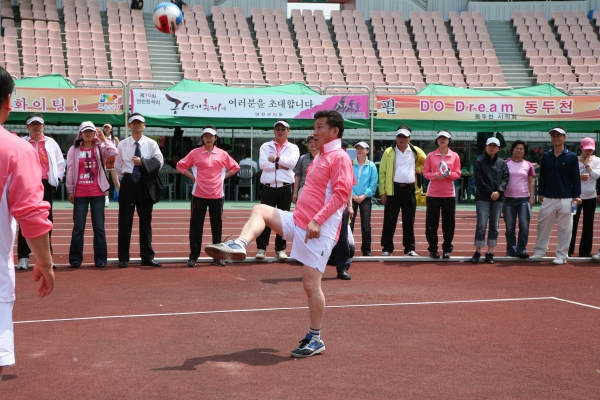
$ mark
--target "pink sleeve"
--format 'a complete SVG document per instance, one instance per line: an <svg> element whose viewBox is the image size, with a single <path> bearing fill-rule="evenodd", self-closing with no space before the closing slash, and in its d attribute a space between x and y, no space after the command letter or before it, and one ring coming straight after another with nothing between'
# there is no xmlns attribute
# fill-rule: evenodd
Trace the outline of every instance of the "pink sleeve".
<svg viewBox="0 0 600 400"><path fill-rule="evenodd" d="M226 156L225 162L224 164L228 171L230 171L232 175L235 175L240 169L240 167L238 163L230 156L225 151L225 158Z"/></svg>
<svg viewBox="0 0 600 400"><path fill-rule="evenodd" d="M8 207L10 212L20 224L22 235L27 238L37 238L49 232L52 228L52 223L48 219L50 204L43 200L44 189L41 178L41 167L38 155L33 147L27 151L17 160L17 166L11 175L8 191Z"/></svg>
<svg viewBox="0 0 600 400"><path fill-rule="evenodd" d="M336 160L333 160L331 171L330 182L332 182L332 195L329 200L319 212L315 215L314 219L319 225L323 225L336 211L347 204L354 181L353 170L351 163L339 156ZM345 156L345 153L340 155Z"/></svg>
<svg viewBox="0 0 600 400"><path fill-rule="evenodd" d="M430 153L426 158L423 171L423 175L426 179L431 181L431 180L435 179L435 172L431 172L431 157L433 153Z"/></svg>
<svg viewBox="0 0 600 400"><path fill-rule="evenodd" d="M529 168L530 166L528 176L533 177L537 176L536 175L534 166L529 161Z"/></svg>
<svg viewBox="0 0 600 400"><path fill-rule="evenodd" d="M457 153L453 153L453 159L452 168L449 174L449 178L452 180L456 180L460 178L461 176L461 170L460 159Z"/></svg>
<svg viewBox="0 0 600 400"><path fill-rule="evenodd" d="M186 156L177 163L176 168L178 170L183 174L184 173L194 165L194 159L195 151L192 151Z"/></svg>

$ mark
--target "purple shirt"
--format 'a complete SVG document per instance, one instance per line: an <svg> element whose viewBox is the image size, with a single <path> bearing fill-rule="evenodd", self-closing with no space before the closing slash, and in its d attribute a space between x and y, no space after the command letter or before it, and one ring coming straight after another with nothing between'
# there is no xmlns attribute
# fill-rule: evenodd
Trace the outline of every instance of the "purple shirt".
<svg viewBox="0 0 600 400"><path fill-rule="evenodd" d="M533 166L529 161L525 160L518 162L513 161L511 158L506 161L509 171L509 181L505 193L505 197L520 198L530 197L529 186L529 177L536 177L535 171Z"/></svg>

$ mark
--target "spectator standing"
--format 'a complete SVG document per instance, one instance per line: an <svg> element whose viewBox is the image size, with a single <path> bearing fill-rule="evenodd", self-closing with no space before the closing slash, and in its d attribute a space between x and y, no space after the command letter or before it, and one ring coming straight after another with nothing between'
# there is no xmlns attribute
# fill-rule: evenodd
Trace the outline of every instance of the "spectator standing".
<svg viewBox="0 0 600 400"><path fill-rule="evenodd" d="M491 264L495 263L493 250L497 243L499 232L499 222L503 206L504 194L509 181L509 170L506 162L497 155L500 148L500 141L494 137L487 138L484 153L476 161L474 168L475 183L477 188L476 197L476 207L477 223L474 243L476 250L471 260L474 263L479 262L481 255L481 249L485 244L485 233L487 224L489 219L488 248L485 257L486 262Z"/></svg>
<svg viewBox="0 0 600 400"><path fill-rule="evenodd" d="M189 227L190 256L187 262L187 267L194 267L200 254L205 216L208 208L213 243L220 243L222 235L222 219L224 199L224 181L239 171L240 167L234 159L225 151L215 146L218 139L216 127L209 125L203 128L201 138L205 145L191 151L188 155L178 162L177 169L185 176L195 181L192 190L190 229ZM225 261L215 259L214 264L218 266L225 266Z"/></svg>
<svg viewBox="0 0 600 400"><path fill-rule="evenodd" d="M308 148L309 152L301 156L298 161L294 170L295 174L295 179L292 198L292 201L295 205L300 195L306 179L307 170L310 165L315 157L319 154L319 150L316 146L316 143L312 134L309 134L306 139L306 144Z"/></svg>
<svg viewBox="0 0 600 400"><path fill-rule="evenodd" d="M48 215L48 221L53 222L53 193L58 187L60 183L64 178L65 170L65 163L61 148L54 139L44 135L45 124L41 114L35 113L29 115L26 120L26 123L29 135L24 138L27 141L34 147L38 155L42 170L42 182L44 189L44 194L43 199L50 204L50 209ZM20 227L18 236L17 251L19 261L17 269L26 270L29 265L29 255L31 251L25 238L22 234ZM50 248L52 253L52 247L50 243ZM51 239L51 229L49 235Z"/></svg>
<svg viewBox="0 0 600 400"><path fill-rule="evenodd" d="M430 181L427 189L426 232L426 236L429 246L430 257L436 259L440 258L438 251L438 238L437 234L441 210L443 242L442 246L443 252L443 258L448 259L453 251L452 241L455 233L455 211L456 207L455 196L455 188L453 182L461 177L461 168L459 156L450 149L451 139L451 133L446 130L441 130L436 135L436 144L438 148L427 155L423 172L424 177Z"/></svg>
<svg viewBox="0 0 600 400"><path fill-rule="evenodd" d="M105 136L103 131L99 129L89 120L80 124L77 136L67 155L67 166L66 186L68 193L68 200L74 205L73 214L73 225L69 256L69 263L72 268L79 268L83 260L84 238L88 207L91 211L91 217L94 235L93 245L95 267L104 268L107 262L107 245L104 225L105 219L103 196L109 186L108 180L104 168L104 164L108 158L117 156L117 149Z"/></svg>
<svg viewBox="0 0 600 400"><path fill-rule="evenodd" d="M523 158L528 152L528 146L526 142L522 140L517 140L512 143L511 148L512 158L506 161L509 171L509 181L504 194L503 215L506 228L505 234L507 243L506 255L510 257L518 257L524 259L530 258L527 251L530 221L531 217L532 209L535 203L535 179L536 175L534 167L530 162ZM519 223L519 227L518 240L516 234L516 226L517 216Z"/></svg>
<svg viewBox="0 0 600 400"><path fill-rule="evenodd" d="M106 174L108 179L109 187L108 191L106 192L105 203L105 207L109 207L109 200L112 195L116 187L118 192L119 185L119 181L116 172L114 168L115 161L115 157L110 157L105 160L105 166ZM111 142L116 149L119 143L119 139L114 135L112 125L107 123L103 127L103 133L107 140Z"/></svg>
<svg viewBox="0 0 600 400"><path fill-rule="evenodd" d="M13 255L13 249L15 238L15 219L20 223L22 233L36 260L34 267L34 282L40 282L38 289L38 297L45 297L53 291L55 281L49 236L52 224L48 217L50 204L44 200L45 189L42 183L42 169L40 165L39 152L21 139L0 126L0 161L0 233L0 325L2 332L0 339L0 381L4 366L15 365L14 342L14 328L12 314L15 298L15 277ZM14 89L14 83L9 73L0 66L0 124L4 124L8 118L11 108L10 96Z"/></svg>
<svg viewBox="0 0 600 400"><path fill-rule="evenodd" d="M263 230L265 226L269 226L288 240L293 242L291 256L303 264L302 283L307 296L310 320L310 328L305 338L300 341L299 347L291 352L292 357L309 357L324 351L325 347L321 334L325 305L325 299L321 286L322 276L326 267L328 258L342 228L341 217L350 196L353 179L352 168L349 158L341 148L341 140L344 129L344 118L336 111L320 111L315 114L314 138L321 153L309 168L303 192L293 212L281 210L262 204L254 207L251 216L243 228L239 238L215 245L207 245L204 250L213 257L220 259L230 258L240 261L245 260L247 244L257 237Z"/></svg>
<svg viewBox="0 0 600 400"><path fill-rule="evenodd" d="M379 171L379 192L384 209L384 220L381 238L382 256L390 256L394 249L394 238L399 214L402 210L402 223L404 254L408 256L417 256L414 229L416 206L415 190L418 183L418 175L422 173L426 157L424 152L418 147L410 144L411 129L406 125L401 125L396 132L396 140L395 144L386 149L381 159Z"/></svg>
<svg viewBox="0 0 600 400"><path fill-rule="evenodd" d="M600 159L594 156L595 148L595 142L591 137L587 137L581 140L582 153L578 158L578 164L581 182L581 195L582 203L578 205L577 210L573 218L573 225L571 239L569 249L569 256L574 255L575 244L580 216L583 210L583 222L582 233L579 246L579 257L592 257L591 253L593 244L594 220L596 208L596 199L597 195L596 188L596 183L600 175Z"/></svg>
<svg viewBox="0 0 600 400"><path fill-rule="evenodd" d="M556 256L552 263L559 265L565 264L568 259L568 252L572 231L572 217L571 208L573 204L581 204L581 183L577 156L565 147L567 132L561 127L555 127L549 131L553 148L545 152L542 156L538 186L538 201L542 204L538 216L537 237L533 257L538 258L545 257L554 222L557 221L558 239Z"/></svg>
<svg viewBox="0 0 600 400"><path fill-rule="evenodd" d="M256 161L252 160L251 155L253 150L249 147L245 149L245 158L240 161L239 164L240 167L244 165L246 165L251 166L252 170L252 176L251 185L254 186L255 176L257 174L258 170L258 165ZM250 193L242 195L240 197L248 199L250 198Z"/></svg>
<svg viewBox="0 0 600 400"><path fill-rule="evenodd" d="M133 134L119 143L115 166L116 171L121 182L119 196L119 218L118 249L119 267L127 268L130 258L130 246L134 212L137 210L139 221L139 235L141 262L144 266L160 267L162 265L154 260L155 253L152 247L152 229L151 225L153 206L159 199L163 188L158 173L164 162L163 156L156 141L152 140L143 134L146 125L144 117L138 113L133 113L128 120L128 126Z"/></svg>
<svg viewBox="0 0 600 400"><path fill-rule="evenodd" d="M274 126L274 140L264 143L260 149L259 164L262 171L260 180L262 184L261 195L261 203L286 211L290 210L292 199L292 190L295 179L293 170L299 158L299 150L297 146L287 140L290 132L288 120L278 120ZM261 235L256 239L257 247L256 259L265 259L266 251L272 229L266 226ZM288 257L285 251L287 242L277 233L275 243L275 253L277 258L285 261Z"/></svg>
<svg viewBox="0 0 600 400"><path fill-rule="evenodd" d="M354 217L350 223L351 230L354 231L354 226L357 212L360 208L361 224L361 232L362 236L361 251L363 256L372 256L371 251L372 236L371 233L371 222L372 196L375 194L379 180L377 169L374 163L368 160L369 146L366 142L361 142L355 144L356 154L356 158L353 162L353 171L356 182L352 189L352 205Z"/></svg>

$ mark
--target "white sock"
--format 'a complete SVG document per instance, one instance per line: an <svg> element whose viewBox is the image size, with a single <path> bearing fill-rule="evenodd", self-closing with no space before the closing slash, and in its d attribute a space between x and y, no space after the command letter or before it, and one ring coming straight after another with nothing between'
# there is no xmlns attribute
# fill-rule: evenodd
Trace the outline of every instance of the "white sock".
<svg viewBox="0 0 600 400"><path fill-rule="evenodd" d="M320 341L321 339L321 329L316 330L318 329L309 328L309 332L312 336L312 340L313 339L316 341Z"/></svg>
<svg viewBox="0 0 600 400"><path fill-rule="evenodd" d="M248 242L244 239L240 237L240 238L234 240L234 243L238 244L240 246L245 249L247 248Z"/></svg>

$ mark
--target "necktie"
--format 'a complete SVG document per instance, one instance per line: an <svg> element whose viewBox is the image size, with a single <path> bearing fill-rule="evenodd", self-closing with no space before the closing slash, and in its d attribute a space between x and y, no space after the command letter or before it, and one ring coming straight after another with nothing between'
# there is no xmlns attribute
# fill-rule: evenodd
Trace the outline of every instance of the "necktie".
<svg viewBox="0 0 600 400"><path fill-rule="evenodd" d="M140 180L141 174L141 167L136 165L135 164L132 173L132 179L134 183L136 183ZM142 158L141 157L141 153L140 146L138 142L135 142L136 150L135 148L134 156Z"/></svg>

